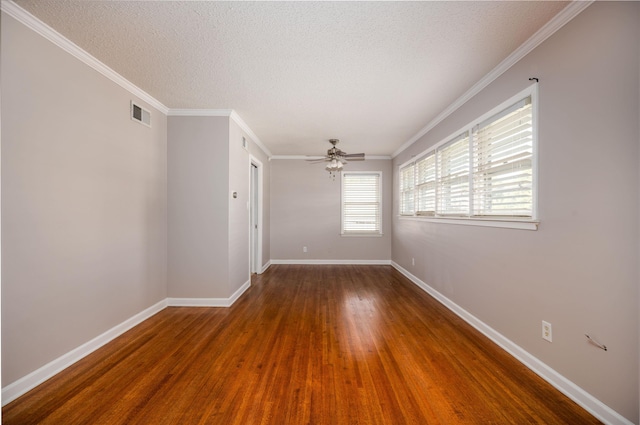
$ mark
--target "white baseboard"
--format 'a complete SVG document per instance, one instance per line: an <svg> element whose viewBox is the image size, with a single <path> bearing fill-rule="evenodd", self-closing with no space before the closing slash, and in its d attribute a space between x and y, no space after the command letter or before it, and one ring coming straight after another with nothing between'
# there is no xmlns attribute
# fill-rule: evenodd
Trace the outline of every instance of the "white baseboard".
<svg viewBox="0 0 640 425"><path fill-rule="evenodd" d="M259 274L261 274L265 272L270 266L272 264L270 259L270 261L269 261L264 265Z"/></svg>
<svg viewBox="0 0 640 425"><path fill-rule="evenodd" d="M8 385L2 389L2 404L3 406L19 397L55 375L98 349L130 329L164 309L167 305L167 300L165 299L148 308L86 343L69 352L27 375Z"/></svg>
<svg viewBox="0 0 640 425"><path fill-rule="evenodd" d="M218 307L229 307L250 287L251 281L249 280L228 298L167 298L150 307L88 342L65 354L33 372L2 388L2 407L16 399L55 375L93 352L135 326L169 306L195 306Z"/></svg>
<svg viewBox="0 0 640 425"><path fill-rule="evenodd" d="M392 266L419 287L502 348L523 364L605 424L628 425L634 425L630 421L572 382L544 363L510 340L464 309L418 278L392 260Z"/></svg>
<svg viewBox="0 0 640 425"><path fill-rule="evenodd" d="M354 264L391 265L411 281L498 345L518 360L597 418L606 424L633 425L631 422L560 374L513 342L431 287L393 261L387 260L270 260L263 270L274 264ZM159 302L95 338L20 379L2 388L2 405L9 403L58 373L168 306L230 307L250 286L250 279L228 298L168 298Z"/></svg>
<svg viewBox="0 0 640 425"><path fill-rule="evenodd" d="M251 286L251 278L244 283L244 284L229 297L229 302L228 306L230 306L235 303L240 296Z"/></svg>
<svg viewBox="0 0 640 425"><path fill-rule="evenodd" d="M355 260L315 259L302 259L304 260L297 259L293 259L277 260L271 259L270 264L304 265L392 265L391 260Z"/></svg>
<svg viewBox="0 0 640 425"><path fill-rule="evenodd" d="M167 298L168 306L171 307L229 307L251 286L251 281L249 280L228 298Z"/></svg>

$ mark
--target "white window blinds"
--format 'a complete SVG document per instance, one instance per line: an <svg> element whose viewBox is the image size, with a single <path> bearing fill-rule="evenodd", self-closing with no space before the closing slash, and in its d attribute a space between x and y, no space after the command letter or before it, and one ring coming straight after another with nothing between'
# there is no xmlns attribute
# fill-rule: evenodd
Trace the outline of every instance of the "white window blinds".
<svg viewBox="0 0 640 425"><path fill-rule="evenodd" d="M377 172L342 172L342 235L377 235L381 234L381 173Z"/></svg>
<svg viewBox="0 0 640 425"><path fill-rule="evenodd" d="M467 131L450 142L436 150L437 166L437 211L439 215L448 216L464 216L469 214L469 137Z"/></svg>
<svg viewBox="0 0 640 425"><path fill-rule="evenodd" d="M473 132L473 216L508 216L531 217L533 213L533 141L531 96L516 104L476 126Z"/></svg>
<svg viewBox="0 0 640 425"><path fill-rule="evenodd" d="M458 219L462 218L487 223L491 221L532 223L536 216L536 144L535 124L536 116L536 86L531 86L467 125L450 137L418 155L416 159L402 165L399 171L400 183L400 215Z"/></svg>
<svg viewBox="0 0 640 425"><path fill-rule="evenodd" d="M405 215L413 215L415 211L415 191L414 168L413 164L408 165L400 170L400 214Z"/></svg>
<svg viewBox="0 0 640 425"><path fill-rule="evenodd" d="M417 198L417 207L416 214L419 215L431 216L435 215L436 209L436 157L435 153L431 153L424 158L419 160L416 164L417 174L416 184Z"/></svg>

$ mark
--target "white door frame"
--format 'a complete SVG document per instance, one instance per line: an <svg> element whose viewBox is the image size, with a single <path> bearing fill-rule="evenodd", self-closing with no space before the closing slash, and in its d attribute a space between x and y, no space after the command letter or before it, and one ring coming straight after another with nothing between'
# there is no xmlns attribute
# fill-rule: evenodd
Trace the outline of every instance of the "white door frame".
<svg viewBox="0 0 640 425"><path fill-rule="evenodd" d="M250 215L249 223L250 229L249 240L250 252L250 273L262 274L262 251L263 217L263 163L250 154L249 172L250 174ZM253 166L257 175L254 176ZM257 214L257 223L254 218Z"/></svg>

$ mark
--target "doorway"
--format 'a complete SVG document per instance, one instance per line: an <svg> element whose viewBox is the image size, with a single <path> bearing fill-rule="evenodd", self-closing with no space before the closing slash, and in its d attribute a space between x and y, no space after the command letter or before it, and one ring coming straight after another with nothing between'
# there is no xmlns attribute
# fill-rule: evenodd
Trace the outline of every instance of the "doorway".
<svg viewBox="0 0 640 425"><path fill-rule="evenodd" d="M250 168L250 258L250 273L255 273L260 274L262 271L262 163L251 155Z"/></svg>

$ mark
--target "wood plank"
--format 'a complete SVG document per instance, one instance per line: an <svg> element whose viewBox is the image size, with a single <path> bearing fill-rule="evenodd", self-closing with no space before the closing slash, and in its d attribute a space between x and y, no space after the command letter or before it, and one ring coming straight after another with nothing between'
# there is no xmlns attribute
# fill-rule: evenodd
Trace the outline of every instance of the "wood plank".
<svg viewBox="0 0 640 425"><path fill-rule="evenodd" d="M273 265L263 274L253 277L252 286L231 308L167 308L3 408L3 424L333 424L487 424L491 423L568 424L600 422L418 288L390 266L329 266Z"/></svg>

